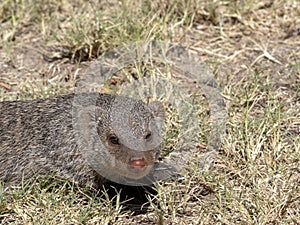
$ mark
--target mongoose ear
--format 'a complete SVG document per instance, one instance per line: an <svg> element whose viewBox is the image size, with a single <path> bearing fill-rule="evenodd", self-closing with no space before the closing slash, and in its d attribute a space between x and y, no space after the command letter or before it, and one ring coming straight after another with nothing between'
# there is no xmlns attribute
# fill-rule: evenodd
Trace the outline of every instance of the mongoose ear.
<svg viewBox="0 0 300 225"><path fill-rule="evenodd" d="M148 105L152 112L155 118L156 117L160 117L158 118L164 119L165 117L165 112L164 107L162 102L156 101L154 101L148 104Z"/></svg>

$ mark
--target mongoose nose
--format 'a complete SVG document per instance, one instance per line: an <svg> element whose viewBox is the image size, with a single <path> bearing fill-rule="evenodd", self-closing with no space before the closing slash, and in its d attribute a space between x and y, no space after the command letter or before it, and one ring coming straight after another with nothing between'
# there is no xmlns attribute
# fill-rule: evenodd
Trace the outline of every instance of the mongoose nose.
<svg viewBox="0 0 300 225"><path fill-rule="evenodd" d="M143 170L145 168L146 164L145 159L143 158L131 158L130 163L130 167L131 165L134 169L139 170Z"/></svg>

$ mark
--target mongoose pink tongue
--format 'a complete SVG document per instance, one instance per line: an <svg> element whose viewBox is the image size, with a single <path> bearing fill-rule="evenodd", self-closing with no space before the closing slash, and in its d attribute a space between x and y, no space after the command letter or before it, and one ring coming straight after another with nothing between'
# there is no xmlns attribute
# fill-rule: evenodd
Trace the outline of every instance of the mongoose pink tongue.
<svg viewBox="0 0 300 225"><path fill-rule="evenodd" d="M143 158L139 159L132 159L130 162L130 166L134 167L134 169L138 170L142 170L146 165L145 159Z"/></svg>

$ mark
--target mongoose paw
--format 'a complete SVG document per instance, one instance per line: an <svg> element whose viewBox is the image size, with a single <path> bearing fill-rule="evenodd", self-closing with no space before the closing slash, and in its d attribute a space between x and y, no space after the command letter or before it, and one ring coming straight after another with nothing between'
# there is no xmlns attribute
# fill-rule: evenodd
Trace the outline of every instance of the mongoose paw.
<svg viewBox="0 0 300 225"><path fill-rule="evenodd" d="M152 175L156 181L165 180L170 178L177 177L179 176L178 171L174 166L164 163L160 162L155 164L152 173L153 173Z"/></svg>

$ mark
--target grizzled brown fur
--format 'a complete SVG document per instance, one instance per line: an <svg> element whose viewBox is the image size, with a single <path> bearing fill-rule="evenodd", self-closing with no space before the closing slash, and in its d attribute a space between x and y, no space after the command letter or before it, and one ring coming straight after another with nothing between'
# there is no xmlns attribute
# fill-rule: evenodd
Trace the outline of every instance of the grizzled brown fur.
<svg viewBox="0 0 300 225"><path fill-rule="evenodd" d="M75 94L67 95L49 99L28 101L22 101L0 102L0 182L17 184L23 180L29 180L33 178L53 175L74 181L81 184L97 187L112 175L115 179L122 177L133 179L139 179L147 175L151 170L154 163L158 158L160 137L158 128L151 122L154 118L163 116L160 109L157 105L147 105L141 101L126 97L95 93L78 94L79 98L75 99ZM129 136L118 128L118 119L121 124L128 126ZM115 114L112 107L116 99L122 107L117 107ZM114 118L114 115L121 115L121 118Z"/></svg>

